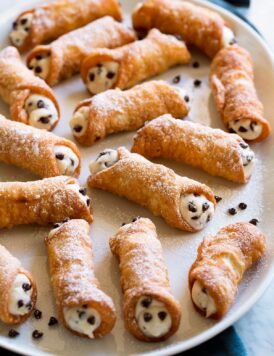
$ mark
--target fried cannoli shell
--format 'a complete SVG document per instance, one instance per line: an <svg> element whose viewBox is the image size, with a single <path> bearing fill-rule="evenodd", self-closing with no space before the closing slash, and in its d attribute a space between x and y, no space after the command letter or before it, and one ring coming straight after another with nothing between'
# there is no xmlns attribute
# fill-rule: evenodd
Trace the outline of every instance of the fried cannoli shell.
<svg viewBox="0 0 274 356"><path fill-rule="evenodd" d="M18 47L21 52L29 50L35 46L42 43L54 40L62 35L85 25L101 17L107 16L111 16L118 21L122 21L122 13L117 0L83 0L79 1L71 0L58 0L53 2L39 6L21 13L17 18L27 14L33 14L32 25L28 35L22 45Z"/></svg>
<svg viewBox="0 0 274 356"><path fill-rule="evenodd" d="M79 72L82 60L95 48L112 48L119 47L135 40L136 39L134 32L112 18L108 16L97 20L81 28L64 35L48 45L36 46L30 53L27 58L27 65L29 66L32 59L39 54L46 53L50 53L50 68L48 76L45 80L50 86L54 86L60 81L70 77L74 74Z"/></svg>
<svg viewBox="0 0 274 356"><path fill-rule="evenodd" d="M161 243L158 239L155 226L150 219L140 218L134 222L121 227L115 235L110 240L110 247L113 254L118 258L121 276L120 278L123 295L123 312L125 325L129 332L134 335L137 339L148 342L163 341L167 339L176 332L179 326L181 317L181 308L179 304L171 294L168 276L168 272L163 259ZM168 333L161 337L157 338L152 338L145 335L138 326L135 316L135 310L137 302L143 296L148 296L164 303L172 319L172 324ZM146 265L146 269L141 267Z"/></svg>
<svg viewBox="0 0 274 356"><path fill-rule="evenodd" d="M0 115L0 161L28 170L36 174L42 178L58 176L61 175L56 160L53 148L57 145L61 145L70 148L78 158L81 161L80 153L76 145L72 142L64 138L55 135L44 130L37 129L18 122L13 122ZM75 178L79 176L81 167L80 162L74 173Z"/></svg>
<svg viewBox="0 0 274 356"><path fill-rule="evenodd" d="M0 317L1 321L7 324L17 324L21 323L27 319L30 315L36 303L37 295L37 291L36 284L31 274L22 267L20 261L16 258L10 254L10 253L4 246L0 245L0 286L1 290L0 307ZM8 301L10 292L10 288L15 278L19 273L25 275L30 280L32 288L32 307L28 313L23 315L14 315L9 312L8 307Z"/></svg>
<svg viewBox="0 0 274 356"><path fill-rule="evenodd" d="M212 91L216 106L227 128L229 122L239 119L249 119L261 124L263 128L261 135L251 142L258 142L263 140L269 136L271 129L269 124L263 115L263 106L257 95L254 83L253 62L251 56L247 50L237 45L233 45L222 49L216 56L211 64L210 81Z"/></svg>
<svg viewBox="0 0 274 356"><path fill-rule="evenodd" d="M149 209L155 216L162 216L169 225L186 231L195 232L196 230L187 223L182 217L180 210L180 199L182 194L193 193L203 195L216 206L215 199L213 193L209 187L186 177L182 177L174 173L174 171L162 165L152 163L139 154L131 153L123 146L118 149L118 161L113 166L88 177L88 183L89 187L102 189L126 198L139 204Z"/></svg>
<svg viewBox="0 0 274 356"><path fill-rule="evenodd" d="M191 267L189 273L189 287L191 292L195 281L199 281L213 299L217 310L210 318L218 319L222 318L227 312L234 300L237 292L238 285L242 279L244 272L263 256L266 242L264 236L257 227L249 223L239 222L240 223L231 224L219 230L216 236L207 236L200 245L197 252L197 256L196 260ZM228 255L235 268L233 272L226 264L221 262L220 259ZM201 309L196 308L203 316L204 314Z"/></svg>
<svg viewBox="0 0 274 356"><path fill-rule="evenodd" d="M12 119L26 124L28 119L27 113L24 108L25 101L30 93L43 95L50 99L54 104L57 110L59 119L60 119L60 111L58 102L52 90L43 80L37 77L24 65L16 48L11 46L4 49L0 52L0 95L5 102L10 105L10 113ZM57 121L52 129L57 125L58 121Z"/></svg>
<svg viewBox="0 0 274 356"><path fill-rule="evenodd" d="M167 70L174 65L185 64L189 62L191 57L184 43L173 36L165 35L156 29L152 29L146 38L113 50L105 49L94 49L91 53L83 62L81 68L81 76L84 82L86 82L87 75L90 68L101 62L108 61L119 62L119 67L115 87L122 89L125 89L133 86L139 82L156 75Z"/></svg>
<svg viewBox="0 0 274 356"><path fill-rule="evenodd" d="M94 338L103 336L111 331L116 321L116 314L113 302L100 288L99 283L94 274L94 268L92 248L89 233L89 224L84 220L78 219L76 220L71 220L65 223L55 232L53 236L48 236L45 241L47 246L50 272L59 318L64 326L77 335L84 336L84 335L74 331L68 326L65 320L63 311L64 307L74 307L86 305L97 310L101 318L101 324L94 332Z"/></svg>
<svg viewBox="0 0 274 356"><path fill-rule="evenodd" d="M90 108L89 112L87 129L83 135L75 137L81 145L88 146L105 137L110 134L125 131L131 131L140 128L145 122L153 119L160 115L167 113L171 113L174 117L183 118L188 114L189 108L185 102L181 92L164 81L152 81L138 85L127 91L121 91L120 89L108 90L82 102L78 105L75 111L82 107L87 106Z"/></svg>
<svg viewBox="0 0 274 356"><path fill-rule="evenodd" d="M136 30L146 31L152 28L156 28L165 33L176 35L180 35L187 45L194 45L200 49L211 58L222 48L222 41L223 29L225 25L224 21L218 13L212 11L185 1L152 0L148 0L137 6L132 16L133 25Z"/></svg>
<svg viewBox="0 0 274 356"><path fill-rule="evenodd" d="M200 168L214 176L219 176L238 183L246 183L248 180L245 175L240 152L239 145L245 143L240 136L230 134L218 129L213 129L204 125L187 121L176 120L170 115L164 115L150 122L140 130L138 132L134 139L134 143L131 151L140 154L149 159L159 157L172 159L196 167Z"/></svg>
<svg viewBox="0 0 274 356"><path fill-rule="evenodd" d="M73 190L68 186L78 184L76 179L62 176L51 178L46 178L42 180L29 182L0 182L0 228L10 228L17 225L26 224L34 224L45 225L58 222L67 218L82 218L91 223L93 219L89 207L81 200L76 191Z"/></svg>

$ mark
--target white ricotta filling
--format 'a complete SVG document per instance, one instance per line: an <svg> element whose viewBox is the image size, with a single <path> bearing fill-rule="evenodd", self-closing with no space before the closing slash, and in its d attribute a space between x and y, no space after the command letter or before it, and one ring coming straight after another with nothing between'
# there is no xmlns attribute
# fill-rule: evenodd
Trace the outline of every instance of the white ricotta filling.
<svg viewBox="0 0 274 356"><path fill-rule="evenodd" d="M8 311L13 315L24 315L28 313L32 308L32 295L33 289L30 281L25 274L19 273L15 278L11 286L8 303Z"/></svg>
<svg viewBox="0 0 274 356"><path fill-rule="evenodd" d="M115 150L109 149L107 149L105 150L99 154L96 160L90 163L89 168L89 169L92 174L95 174L101 171L114 165L118 160L118 152Z"/></svg>
<svg viewBox="0 0 274 356"><path fill-rule="evenodd" d="M117 79L117 77L119 66L117 62L110 61L106 61L98 64L94 67L90 68L87 75L86 82L87 87L90 93L97 94L109 89L113 88Z"/></svg>

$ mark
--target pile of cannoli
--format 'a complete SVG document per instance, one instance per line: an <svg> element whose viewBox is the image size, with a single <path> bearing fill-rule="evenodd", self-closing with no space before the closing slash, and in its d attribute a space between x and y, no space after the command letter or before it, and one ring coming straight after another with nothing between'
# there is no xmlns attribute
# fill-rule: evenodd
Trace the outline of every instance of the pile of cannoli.
<svg viewBox="0 0 274 356"><path fill-rule="evenodd" d="M41 180L26 182L0 182L0 230L24 224L49 225L51 230L45 239L50 277L60 323L74 334L91 338L100 338L112 331L117 318L113 299L102 290L94 272L93 252L89 226L93 221L92 200L77 180L81 171L81 153L77 145L91 147L111 134L137 130L130 151L124 147L104 149L89 166L88 187L104 190L143 206L174 228L193 233L200 231L213 221L218 199L210 187L195 180L177 174L165 165L153 163L152 159L161 158L177 161L238 184L248 184L255 166L256 159L250 145L264 140L270 135L270 126L263 113L263 106L256 93L252 58L246 49L238 45L233 29L218 13L185 1L175 0L146 0L138 5L132 15L133 30L122 23L122 10L117 0L56 0L25 11L14 20L10 34L11 45L0 51L0 97L10 106L10 118L0 115L0 162L30 171ZM163 341L175 334L184 315L179 302L172 294L162 248L154 223L146 217L137 217L132 222L122 225L109 239L110 252L117 257L119 265L124 324L129 333L139 340L147 342ZM263 257L266 246L265 237L256 225L257 221L246 222L242 221L222 227L215 235L205 236L198 249L197 256L189 271L189 297L202 317L220 319L228 312L236 297L238 287L246 270ZM191 63L191 47L196 47L212 60L209 78L212 95L226 131L186 120L190 106L183 90L164 81L148 80L172 67ZM3 323L14 325L24 322L34 310L39 291L34 278L6 248L0 245L0 318ZM61 117L59 104L52 87L79 73L90 97L77 105L69 123L75 142L50 132L58 125ZM28 51L25 64L19 54Z"/></svg>

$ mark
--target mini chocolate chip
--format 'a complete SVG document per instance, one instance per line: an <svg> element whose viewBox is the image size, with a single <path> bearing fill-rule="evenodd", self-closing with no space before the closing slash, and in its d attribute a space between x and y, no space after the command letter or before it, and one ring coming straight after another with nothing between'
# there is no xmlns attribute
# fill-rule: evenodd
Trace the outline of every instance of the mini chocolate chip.
<svg viewBox="0 0 274 356"><path fill-rule="evenodd" d="M209 214L207 218L206 223L208 223L211 219L211 214Z"/></svg>
<svg viewBox="0 0 274 356"><path fill-rule="evenodd" d="M87 206L91 205L90 204L90 198L88 198L86 202Z"/></svg>
<svg viewBox="0 0 274 356"><path fill-rule="evenodd" d="M125 226L126 224L127 223L122 223L121 227L122 226Z"/></svg>
<svg viewBox="0 0 274 356"><path fill-rule="evenodd" d="M181 78L180 75L178 75L174 77L172 81L173 81L174 85L175 84L179 83Z"/></svg>
<svg viewBox="0 0 274 356"><path fill-rule="evenodd" d="M81 188L79 191L81 194L85 196L87 193L87 189L85 188Z"/></svg>
<svg viewBox="0 0 274 356"><path fill-rule="evenodd" d="M244 149L248 148L248 144L247 144L243 142L240 143L240 147L242 147Z"/></svg>
<svg viewBox="0 0 274 356"><path fill-rule="evenodd" d="M23 283L22 286L22 288L25 292L30 290L32 287L30 283Z"/></svg>
<svg viewBox="0 0 274 356"><path fill-rule="evenodd" d="M14 329L10 329L8 333L8 335L10 338L14 338L18 336L19 335L21 334L16 330Z"/></svg>
<svg viewBox="0 0 274 356"><path fill-rule="evenodd" d="M194 80L194 83L193 83L195 87L200 87L202 83L202 81L198 79Z"/></svg>
<svg viewBox="0 0 274 356"><path fill-rule="evenodd" d="M248 131L245 127L241 126L240 126L238 130L240 132L247 132Z"/></svg>
<svg viewBox="0 0 274 356"><path fill-rule="evenodd" d="M27 33L29 31L29 27L25 27L24 29Z"/></svg>
<svg viewBox="0 0 274 356"><path fill-rule="evenodd" d="M87 313L84 311L79 311L77 310L78 315L79 319L83 319L81 318Z"/></svg>
<svg viewBox="0 0 274 356"><path fill-rule="evenodd" d="M98 63L96 66L100 68L104 65L102 63Z"/></svg>
<svg viewBox="0 0 274 356"><path fill-rule="evenodd" d="M199 197L201 195L197 193L192 194L196 197Z"/></svg>
<svg viewBox="0 0 274 356"><path fill-rule="evenodd" d="M32 306L32 302L30 300L30 302L26 304L26 307L29 309L27 310L31 310Z"/></svg>
<svg viewBox="0 0 274 356"><path fill-rule="evenodd" d="M75 163L74 160L70 158L71 164L73 168Z"/></svg>
<svg viewBox="0 0 274 356"><path fill-rule="evenodd" d="M256 226L259 222L258 219L254 218L255 219L252 219L248 222Z"/></svg>
<svg viewBox="0 0 274 356"><path fill-rule="evenodd" d="M43 100L38 100L37 105L38 108L44 108L45 106L45 104Z"/></svg>
<svg viewBox="0 0 274 356"><path fill-rule="evenodd" d="M113 79L115 75L115 73L111 71L108 72L106 77L109 79Z"/></svg>
<svg viewBox="0 0 274 356"><path fill-rule="evenodd" d="M257 122L254 121L250 123L250 128L253 132L254 130L254 126L257 126Z"/></svg>
<svg viewBox="0 0 274 356"><path fill-rule="evenodd" d="M234 130L235 129L229 128L229 133L236 133L236 131Z"/></svg>
<svg viewBox="0 0 274 356"><path fill-rule="evenodd" d="M203 202L202 209L203 213L204 212L208 210L209 209L209 205L206 201L204 204Z"/></svg>
<svg viewBox="0 0 274 356"><path fill-rule="evenodd" d="M199 216L195 216L190 218L193 220L198 220L199 218Z"/></svg>
<svg viewBox="0 0 274 356"><path fill-rule="evenodd" d="M243 202L241 202L238 206L241 210L245 210L247 208L247 204Z"/></svg>
<svg viewBox="0 0 274 356"><path fill-rule="evenodd" d="M18 300L17 304L19 309L20 308L24 305L24 304L23 300Z"/></svg>
<svg viewBox="0 0 274 356"><path fill-rule="evenodd" d="M233 44L237 43L237 42L236 38L233 38L229 43L229 45L233 45Z"/></svg>
<svg viewBox="0 0 274 356"><path fill-rule="evenodd" d="M43 123L44 124L50 123L48 122L50 121L49 117L42 117L38 119L40 120L39 121Z"/></svg>
<svg viewBox="0 0 274 356"><path fill-rule="evenodd" d="M33 314L34 314L35 319L37 319L38 320L42 318L42 312L40 310L36 309L35 309Z"/></svg>
<svg viewBox="0 0 274 356"><path fill-rule="evenodd" d="M20 20L20 24L25 25L27 23L27 19L25 18L24 18Z"/></svg>
<svg viewBox="0 0 274 356"><path fill-rule="evenodd" d="M96 320L94 316L92 314L87 320L87 321L90 325L94 325Z"/></svg>
<svg viewBox="0 0 274 356"><path fill-rule="evenodd" d="M34 330L32 334L32 336L34 339L38 339L42 337L43 336L43 332L42 332L38 330Z"/></svg>
<svg viewBox="0 0 274 356"><path fill-rule="evenodd" d="M164 321L166 318L167 317L167 313L164 311L160 311L158 314L159 319L162 321Z"/></svg>
<svg viewBox="0 0 274 356"><path fill-rule="evenodd" d="M138 217L133 218L132 222L136 222L139 218L140 220L140 216L136 216Z"/></svg>
<svg viewBox="0 0 274 356"><path fill-rule="evenodd" d="M147 308L151 305L152 301L152 299L150 298L146 298L142 300L141 305L146 308Z"/></svg>
<svg viewBox="0 0 274 356"><path fill-rule="evenodd" d="M58 320L53 316L51 316L48 323L48 326L52 326L58 324Z"/></svg>
<svg viewBox="0 0 274 356"><path fill-rule="evenodd" d="M30 108L33 104L33 102L29 102L28 105Z"/></svg>
<svg viewBox="0 0 274 356"><path fill-rule="evenodd" d="M63 160L64 158L64 154L58 153L54 156L59 160Z"/></svg>
<svg viewBox="0 0 274 356"><path fill-rule="evenodd" d="M101 139L101 137L100 136L96 136L95 141L95 142Z"/></svg>
<svg viewBox="0 0 274 356"><path fill-rule="evenodd" d="M29 66L27 67L31 70L33 70L33 66Z"/></svg>
<svg viewBox="0 0 274 356"><path fill-rule="evenodd" d="M78 133L82 131L83 127L80 125L75 125L73 129L74 129L74 131Z"/></svg>
<svg viewBox="0 0 274 356"><path fill-rule="evenodd" d="M144 321L147 322L151 321L153 317L152 316L150 313L144 313L144 317L143 315L144 319Z"/></svg>
<svg viewBox="0 0 274 356"><path fill-rule="evenodd" d="M193 62L192 66L194 67L192 68L199 68L200 65L198 61L194 61L196 62Z"/></svg>
<svg viewBox="0 0 274 356"><path fill-rule="evenodd" d="M188 95L185 95L184 98L185 102L189 102L190 99Z"/></svg>
<svg viewBox="0 0 274 356"><path fill-rule="evenodd" d="M188 206L188 210L195 213L196 211L197 213L197 209L193 202L189 202Z"/></svg>
<svg viewBox="0 0 274 356"><path fill-rule="evenodd" d="M247 163L248 161L249 163L253 160L253 156L246 156Z"/></svg>
<svg viewBox="0 0 274 356"><path fill-rule="evenodd" d="M60 224L59 223L55 223L53 226L54 230L55 229L60 227Z"/></svg>
<svg viewBox="0 0 274 356"><path fill-rule="evenodd" d="M203 294L204 293L207 294L207 290L204 286L202 289Z"/></svg>
<svg viewBox="0 0 274 356"><path fill-rule="evenodd" d="M16 30L17 29L17 25L18 25L16 21L14 21L12 25L13 29Z"/></svg>
<svg viewBox="0 0 274 356"><path fill-rule="evenodd" d="M229 210L228 208L228 213L231 215L236 215L237 213L236 209L234 208L230 208Z"/></svg>
<svg viewBox="0 0 274 356"><path fill-rule="evenodd" d="M88 306L89 305L85 304L81 306L85 309L89 308L88 307Z"/></svg>
<svg viewBox="0 0 274 356"><path fill-rule="evenodd" d="M63 219L62 223L66 223L67 222L71 220L69 219L71 218L67 217Z"/></svg>
<svg viewBox="0 0 274 356"><path fill-rule="evenodd" d="M217 203L221 201L222 199L222 197L216 195L214 196Z"/></svg>
<svg viewBox="0 0 274 356"><path fill-rule="evenodd" d="M40 55L36 55L35 59L36 57L36 61L37 59L38 61L42 59L42 56Z"/></svg>
<svg viewBox="0 0 274 356"><path fill-rule="evenodd" d="M40 66L36 66L35 69L35 73L40 74L42 72L42 68Z"/></svg>
<svg viewBox="0 0 274 356"><path fill-rule="evenodd" d="M90 81L94 81L95 77L95 74L94 73L90 73L89 75L89 79Z"/></svg>

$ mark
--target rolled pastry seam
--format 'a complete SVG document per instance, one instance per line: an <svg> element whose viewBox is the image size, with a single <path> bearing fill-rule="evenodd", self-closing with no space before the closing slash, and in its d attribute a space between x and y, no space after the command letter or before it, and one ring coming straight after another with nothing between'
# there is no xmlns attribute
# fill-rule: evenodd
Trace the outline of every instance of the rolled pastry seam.
<svg viewBox="0 0 274 356"><path fill-rule="evenodd" d="M137 6L132 16L133 25L136 30L142 31L146 31L152 28L157 28L162 32L180 36L185 41L187 45L194 45L204 52L208 57L213 58L220 49L235 42L235 37L233 32L225 23L221 16L217 13L211 10L195 5L191 3L178 0L169 1L165 0L147 0Z"/></svg>
<svg viewBox="0 0 274 356"><path fill-rule="evenodd" d="M150 342L163 341L167 339L175 333L179 327L181 316L181 308L179 304L171 294L167 268L163 259L161 243L158 239L155 226L150 219L140 218L136 221L121 227L115 235L110 238L110 247L113 254L118 258L121 277L120 278L123 296L123 309L125 326L129 332L139 340Z"/></svg>
<svg viewBox="0 0 274 356"><path fill-rule="evenodd" d="M31 224L46 225L58 222L68 218L81 218L91 223L93 219L91 212L90 204L91 200L86 194L86 189L80 187L76 179L63 176L48 178L39 181L25 182L0 182L0 211L1 215L0 224L0 228L10 228L14 226L25 224Z"/></svg>
<svg viewBox="0 0 274 356"><path fill-rule="evenodd" d="M72 142L64 138L55 135L49 132L31 127L18 122L13 122L0 115L0 161L7 164L11 164L30 171L42 178L58 176L62 175L78 177L80 173L81 163L80 153L76 145Z"/></svg>
<svg viewBox="0 0 274 356"><path fill-rule="evenodd" d="M167 158L199 168L214 176L219 176L238 183L247 183L252 173L255 162L255 157L254 153L249 146L241 137L236 134L232 135L219 129L215 129L196 123L174 119L171 115L165 115L153 120L140 129L134 139L134 143L131 151L140 154L149 159L158 157Z"/></svg>
<svg viewBox="0 0 274 356"><path fill-rule="evenodd" d="M241 222L229 225L219 230L216 236L206 236L197 251L198 255L196 260L191 267L189 273L189 286L192 300L196 309L204 316L219 319L225 315L235 299L238 285L242 279L244 272L263 256L265 249L265 237L256 226L249 223Z"/></svg>
<svg viewBox="0 0 274 356"><path fill-rule="evenodd" d="M66 33L88 24L98 18L109 15L119 21L122 19L122 14L117 0L83 0L79 1L71 0L57 0L44 5L41 5L19 14L13 24L10 36L12 44L18 48L20 52L29 50L39 44L51 41Z"/></svg>
<svg viewBox="0 0 274 356"><path fill-rule="evenodd" d="M211 65L210 82L213 95L217 109L221 116L225 125L230 132L239 134L244 140L252 142L258 142L264 140L269 136L271 129L269 124L263 115L263 103L258 99L254 83L253 63L250 54L243 48L237 45L234 45L223 49L216 55Z"/></svg>
<svg viewBox="0 0 274 356"><path fill-rule="evenodd" d="M184 42L180 41L173 36L165 35L160 32L156 29L151 30L146 38L121 47L116 49L94 49L91 53L83 62L81 66L81 77L91 94L97 94L108 89L115 88L125 89L133 86L139 82L161 73L176 65L189 63L190 59L190 54L185 46Z"/></svg>
<svg viewBox="0 0 274 356"><path fill-rule="evenodd" d="M19 324L26 320L30 315L36 303L37 293L36 284L31 274L22 267L20 261L10 254L10 253L4 246L0 245L0 286L1 290L0 309L0 317L1 321L7 324Z"/></svg>
<svg viewBox="0 0 274 356"><path fill-rule="evenodd" d="M124 147L121 147L116 150L106 150L100 153L96 161L92 162L89 167L90 167L91 174L88 179L88 185L92 188L97 188L105 190L126 198L139 204L147 208L156 216L162 216L169 225L187 231L194 232L203 229L213 217L216 203L213 193L209 187L196 181L175 174L174 171L162 165L151 163L139 154L131 153Z"/></svg>
<svg viewBox="0 0 274 356"><path fill-rule="evenodd" d="M97 20L81 28L64 35L48 45L38 46L31 51L27 58L27 67L32 70L34 74L42 78L51 86L55 85L59 82L70 77L74 74L79 72L81 63L86 56L95 48L112 48L119 47L135 40L136 38L134 32L121 23L117 22L111 17L108 16Z"/></svg>
<svg viewBox="0 0 274 356"><path fill-rule="evenodd" d="M91 98L81 102L76 109L70 123L74 136L79 143L86 146L91 145L110 134L125 131L131 131L140 128L145 122L153 119L160 115L167 113L171 113L174 117L183 118L188 114L189 109L184 99L184 94L181 90L174 87L163 81L151 81L136 86L129 90L123 91L119 89L112 90L108 90Z"/></svg>
<svg viewBox="0 0 274 356"><path fill-rule="evenodd" d="M80 336L86 336L92 339L102 337L111 331L116 321L116 314L113 302L100 288L99 283L94 274L94 268L92 248L89 233L89 224L84 220L78 219L76 220L70 220L64 223L57 224L45 240L47 248L50 274L58 312L60 320L65 327L74 333Z"/></svg>
<svg viewBox="0 0 274 356"><path fill-rule="evenodd" d="M7 47L0 52L0 96L10 107L10 113L12 119L35 127L47 130L52 130L57 124L60 118L60 111L58 103L54 94L50 87L42 80L34 75L30 70L28 70L21 60L17 49L13 47Z"/></svg>

